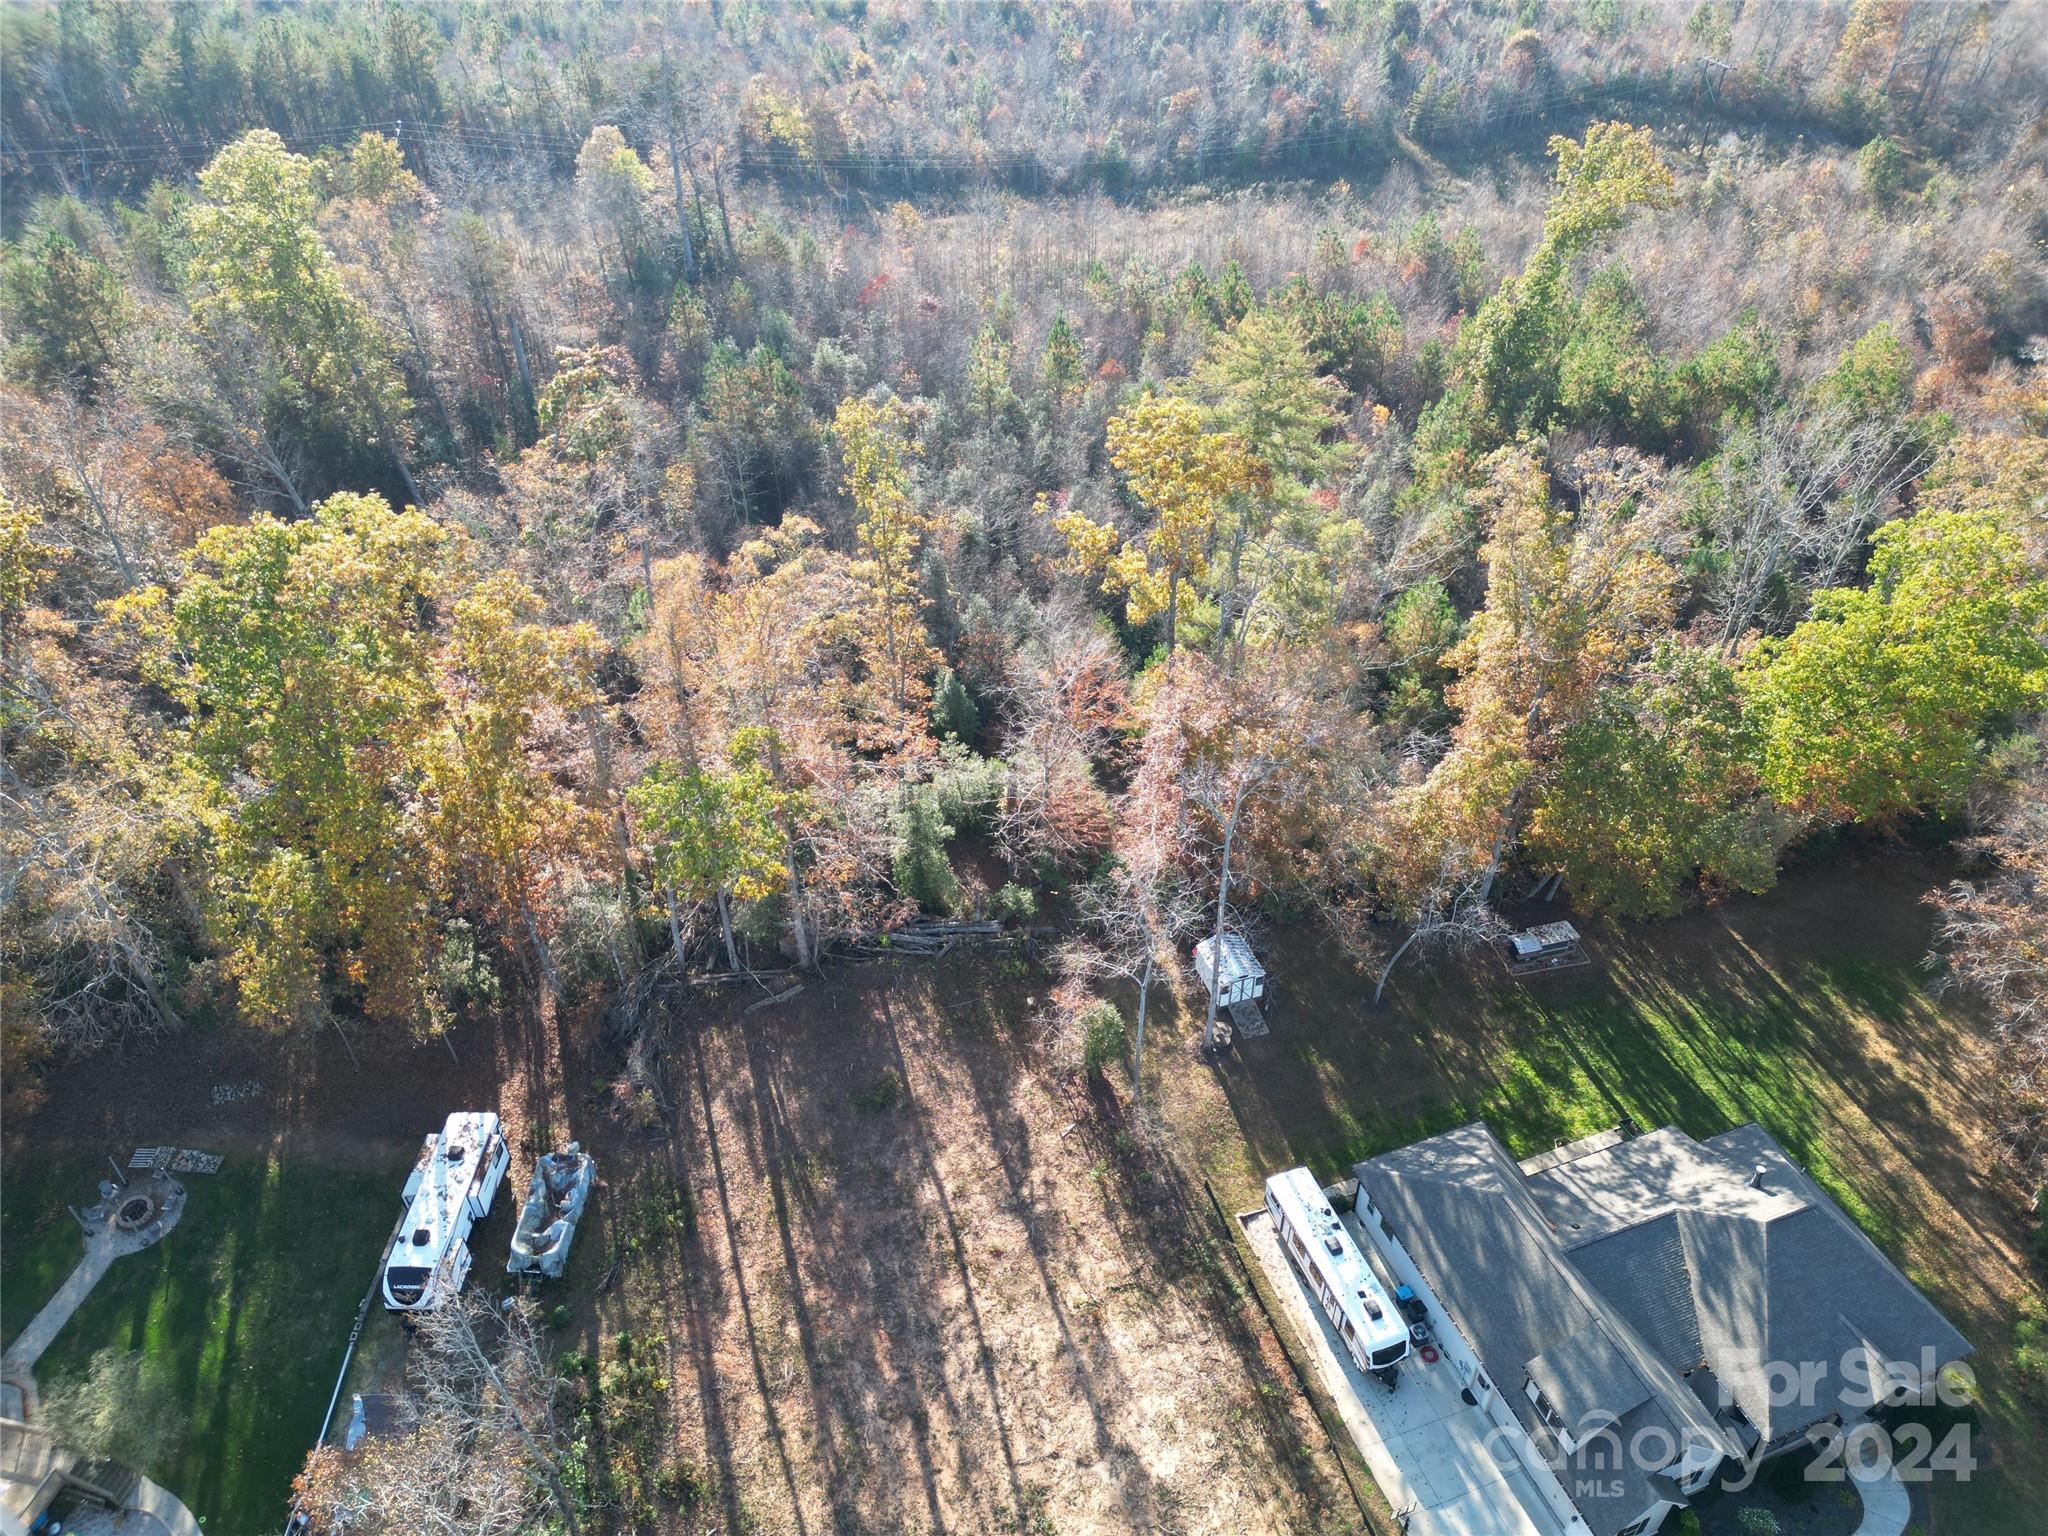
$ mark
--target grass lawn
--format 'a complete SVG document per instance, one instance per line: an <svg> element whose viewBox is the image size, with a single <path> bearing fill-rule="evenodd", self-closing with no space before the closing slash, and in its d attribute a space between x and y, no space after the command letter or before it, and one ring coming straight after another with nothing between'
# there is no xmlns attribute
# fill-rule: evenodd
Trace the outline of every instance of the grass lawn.
<svg viewBox="0 0 2048 1536"><path fill-rule="evenodd" d="M106 1348L141 1352L166 1373L188 1422L184 1434L162 1462L143 1470L175 1493L219 1536L259 1536L282 1527L289 1487L325 1411L350 1324L393 1218L400 1170L338 1168L237 1149L217 1176L187 1178L188 1203L179 1225L156 1247L117 1260L42 1358L36 1376L45 1393ZM10 1339L59 1285L83 1249L64 1204L89 1202L107 1168L103 1154L80 1151L39 1156L32 1150L8 1162L0 1204L0 1328Z"/></svg>
<svg viewBox="0 0 2048 1536"><path fill-rule="evenodd" d="M1967 1485L1936 1488L1940 1524L1988 1536L2034 1530L2048 1495L2048 1438L2020 1400L2010 1371L2017 1304L2035 1284L2023 1258L2023 1203L1982 1146L1975 1107L1988 1083L1988 1062L1967 1011L1926 991L1927 914L1918 897L1942 876L1936 861L1921 855L1863 850L1789 876L1777 892L1659 924L1627 926L1581 921L1595 964L1516 983L1488 955L1405 967L1390 984L1386 1012L1369 1012L1370 980L1297 929L1278 934L1268 959L1277 991L1273 1038L1247 1043L1217 1074L1189 1069L1185 1043L1201 1022L1190 1005L1166 1023L1148 1063L1148 1089L1227 1199L1249 1207L1265 1174L1301 1161L1334 1176L1358 1159L1457 1124L1483 1117L1520 1157L1630 1117L1646 1129L1670 1123L1701 1137L1753 1119L1765 1125L1976 1344L1994 1466Z"/></svg>

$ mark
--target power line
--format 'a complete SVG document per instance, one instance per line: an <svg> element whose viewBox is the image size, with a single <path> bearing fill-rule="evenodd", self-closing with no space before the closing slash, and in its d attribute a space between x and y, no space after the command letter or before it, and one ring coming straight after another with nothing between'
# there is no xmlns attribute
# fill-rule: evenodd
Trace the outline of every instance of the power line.
<svg viewBox="0 0 2048 1536"><path fill-rule="evenodd" d="M1112 129L1063 155L1037 148L909 149L898 147L848 147L824 153L778 144L746 146L737 160L749 168L817 174L911 172L990 174L1036 171L1055 175L1101 163L1117 130ZM277 135L289 148L299 151L336 147L341 141L369 132L398 131L411 144L431 143L482 154L503 155L549 150L573 156L585 142L556 131L458 119L440 123L392 118L360 121ZM0 157L28 171L57 171L75 164L84 172L148 166L218 153L225 141L211 137L179 140L168 137L0 149ZM1190 144L1181 134L1157 158L1168 162L1201 163L1248 153L1259 159L1280 158L1359 142L1385 130L1378 122L1362 121L1273 137L1256 126L1216 129ZM1556 109L1625 94L1641 95L1646 78L1633 75L1592 85L1563 87L1481 114L1472 125L1482 129L1507 118L1544 116ZM642 127L645 114L629 114L625 121Z"/></svg>

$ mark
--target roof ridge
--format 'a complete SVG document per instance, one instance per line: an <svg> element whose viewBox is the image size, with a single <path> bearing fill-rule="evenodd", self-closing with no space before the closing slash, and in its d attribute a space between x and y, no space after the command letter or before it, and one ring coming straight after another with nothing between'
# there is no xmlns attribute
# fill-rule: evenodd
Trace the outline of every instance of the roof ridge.
<svg viewBox="0 0 2048 1536"><path fill-rule="evenodd" d="M1539 1250L1594 1322L1607 1329L1632 1370L1676 1427L1704 1423L1725 1438L1727 1432L1704 1410L1676 1372L1663 1362L1629 1321L1591 1283L1570 1259L1555 1226L1544 1216L1528 1186L1529 1179L1485 1122L1476 1122L1496 1173L1502 1165L1514 1172L1514 1181L1500 1192L1514 1216L1536 1238ZM1385 1171L1398 1179L1404 1176L1404 1169L1390 1165ZM1475 1195L1489 1193L1463 1181ZM1460 1181L1433 1179L1435 1183L1456 1183Z"/></svg>

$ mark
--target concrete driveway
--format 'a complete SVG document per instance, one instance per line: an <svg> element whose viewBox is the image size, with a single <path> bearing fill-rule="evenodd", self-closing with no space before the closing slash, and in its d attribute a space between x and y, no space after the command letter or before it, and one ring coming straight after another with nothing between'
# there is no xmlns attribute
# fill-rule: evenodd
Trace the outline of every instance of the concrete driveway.
<svg viewBox="0 0 2048 1536"><path fill-rule="evenodd" d="M1242 1218L1246 1234L1310 1359L1310 1367L1339 1410L1345 1424L1395 1512L1409 1514L1409 1536L1563 1536L1563 1528L1508 1446L1494 1447L1487 1437L1494 1425L1476 1408L1464 1403L1448 1362L1425 1365L1417 1353L1399 1366L1399 1386L1392 1392L1356 1369L1280 1248L1270 1217L1263 1209ZM1375 1259L1366 1243L1368 1263Z"/></svg>

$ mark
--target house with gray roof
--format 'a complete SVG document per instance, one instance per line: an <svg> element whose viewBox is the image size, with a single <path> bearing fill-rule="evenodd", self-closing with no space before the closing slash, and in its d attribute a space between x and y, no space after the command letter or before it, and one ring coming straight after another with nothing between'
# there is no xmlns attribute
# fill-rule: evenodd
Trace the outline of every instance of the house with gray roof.
<svg viewBox="0 0 2048 1536"><path fill-rule="evenodd" d="M1511 1411L1571 1500L1589 1536L1642 1536L1708 1486L1727 1460L1767 1456L1799 1444L1816 1424L1855 1422L1891 1393L1922 1390L1940 1369L1972 1353L1970 1345L1761 1127L1749 1124L1699 1142L1672 1127L1632 1137L1612 1132L1518 1163L1483 1124L1473 1123L1356 1165L1359 1215L1386 1256L1469 1346L1468 1390Z"/></svg>

